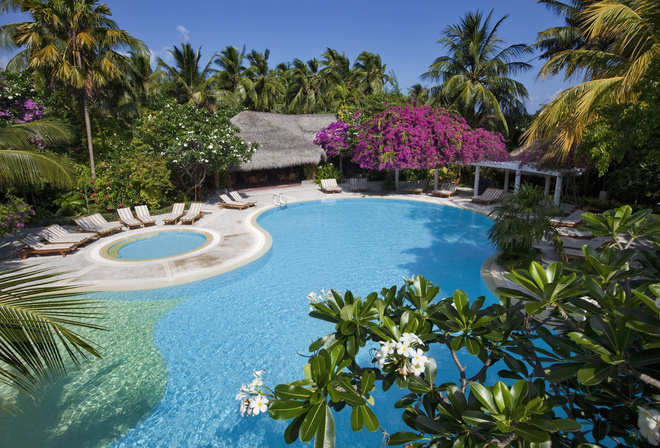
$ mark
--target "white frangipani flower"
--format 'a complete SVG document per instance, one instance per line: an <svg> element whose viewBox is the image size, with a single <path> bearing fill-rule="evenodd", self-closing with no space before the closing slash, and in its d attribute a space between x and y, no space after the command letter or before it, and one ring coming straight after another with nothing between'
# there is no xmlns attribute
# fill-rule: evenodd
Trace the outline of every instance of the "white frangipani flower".
<svg viewBox="0 0 660 448"><path fill-rule="evenodd" d="M257 415L261 412L266 412L267 410L268 398L262 395L258 395L251 399L249 405L252 415Z"/></svg>
<svg viewBox="0 0 660 448"><path fill-rule="evenodd" d="M640 435L648 440L648 442L654 445L660 444L660 411L653 409L649 409L644 407L640 407L638 417L638 425L640 429Z"/></svg>
<svg viewBox="0 0 660 448"><path fill-rule="evenodd" d="M428 359L424 354L423 350L419 349L413 349L411 355L410 354L411 360L411 362L413 366L421 366L423 369L428 360Z"/></svg>

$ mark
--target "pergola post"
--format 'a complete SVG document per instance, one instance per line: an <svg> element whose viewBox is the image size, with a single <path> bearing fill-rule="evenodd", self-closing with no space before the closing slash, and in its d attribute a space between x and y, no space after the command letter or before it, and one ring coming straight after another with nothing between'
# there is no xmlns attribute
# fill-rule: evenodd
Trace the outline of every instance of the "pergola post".
<svg viewBox="0 0 660 448"><path fill-rule="evenodd" d="M562 186L562 182L563 178L562 174L557 174L557 176L554 194L554 202L556 206L559 206L560 202Z"/></svg>
<svg viewBox="0 0 660 448"><path fill-rule="evenodd" d="M522 174L520 170L516 170L516 176L515 181L514 192L518 192L521 182L521 178Z"/></svg>
<svg viewBox="0 0 660 448"><path fill-rule="evenodd" d="M397 190L399 187L399 169L395 170L395 186Z"/></svg>
<svg viewBox="0 0 660 448"><path fill-rule="evenodd" d="M437 167L434 172L434 190L438 190L439 173L439 169Z"/></svg>
<svg viewBox="0 0 660 448"><path fill-rule="evenodd" d="M550 189L551 176L550 175L546 175L545 178L545 186L544 193L546 196L549 195Z"/></svg>
<svg viewBox="0 0 660 448"><path fill-rule="evenodd" d="M505 193L508 192L508 187L510 176L510 170L505 170L504 190Z"/></svg>
<svg viewBox="0 0 660 448"><path fill-rule="evenodd" d="M477 163L475 173L474 190L474 194L476 197L479 193L478 192L480 172L480 165L478 164Z"/></svg>

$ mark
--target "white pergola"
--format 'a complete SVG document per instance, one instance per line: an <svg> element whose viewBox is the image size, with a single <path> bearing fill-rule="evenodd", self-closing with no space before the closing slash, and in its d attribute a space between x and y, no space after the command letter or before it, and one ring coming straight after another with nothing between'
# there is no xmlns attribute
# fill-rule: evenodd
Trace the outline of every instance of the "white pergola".
<svg viewBox="0 0 660 448"><path fill-rule="evenodd" d="M465 165L471 165L476 167L475 174L474 190L476 195L478 191L481 167L486 167L498 169L505 171L505 178L503 190L507 192L511 173L515 173L514 191L518 191L521 181L522 174L536 175L545 177L545 194L549 196L550 192L551 178L555 176L556 180L554 191L554 202L557 207L560 203L563 177L569 174L581 174L583 170L575 168L573 169L568 169L548 171L538 169L530 165L525 165L515 161L503 162L481 161L479 162L468 163ZM435 175L436 190L437 189L438 177L438 171L436 168Z"/></svg>

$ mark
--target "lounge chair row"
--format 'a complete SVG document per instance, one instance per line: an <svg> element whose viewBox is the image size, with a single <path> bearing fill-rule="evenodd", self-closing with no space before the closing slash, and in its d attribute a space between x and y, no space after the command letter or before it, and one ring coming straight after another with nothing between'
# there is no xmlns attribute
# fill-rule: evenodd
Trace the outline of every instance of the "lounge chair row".
<svg viewBox="0 0 660 448"><path fill-rule="evenodd" d="M18 239L25 247L20 249L18 253L22 253L24 260L31 254L59 253L64 256L73 250L90 241L95 238L99 239L99 234L94 232L70 232L57 224L53 224L34 234L24 236Z"/></svg>

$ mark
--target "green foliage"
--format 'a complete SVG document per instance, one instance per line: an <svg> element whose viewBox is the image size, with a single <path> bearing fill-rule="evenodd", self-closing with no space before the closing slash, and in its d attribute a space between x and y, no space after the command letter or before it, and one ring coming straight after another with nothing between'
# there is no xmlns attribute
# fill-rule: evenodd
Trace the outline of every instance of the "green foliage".
<svg viewBox="0 0 660 448"><path fill-rule="evenodd" d="M499 288L500 302L486 307L484 296L471 301L461 289L443 300L439 288L420 276L408 279L398 292L396 286L361 297L333 290L323 295L310 294L311 317L329 322L334 330L310 344L312 355L300 380L274 387L268 412L273 419L291 421L284 435L286 442L314 440L315 446L334 447L336 426L332 412L349 411L352 431L380 429L387 434L387 422L377 420L372 392L380 385L385 392L395 385L409 392L395 404L409 430L388 435L388 445L408 445L420 448L506 446L531 448L555 446L651 446L660 436L658 390L660 386L660 316L659 250L645 253L647 270L636 269L638 251L631 251L628 246L645 237L660 246L660 217L647 211L633 213L628 206L601 215L585 214L588 230L611 239L611 244L599 251L584 247L585 259L571 264L554 263L545 268L538 264L504 275L516 288ZM435 384L438 364L428 356L431 346L442 346L451 354L443 369L455 364L458 381ZM372 366L359 364L360 352L376 344ZM533 206L521 197L515 205L520 212L533 216ZM482 367L468 373L465 356L477 358ZM243 410L251 405L249 400L243 400ZM493 380L493 368L502 381ZM531 202L534 192L528 191L526 196Z"/></svg>
<svg viewBox="0 0 660 448"><path fill-rule="evenodd" d="M30 221L35 212L33 208L23 200L13 196L7 195L2 203L0 203L0 236L4 236L24 227L26 223Z"/></svg>
<svg viewBox="0 0 660 448"><path fill-rule="evenodd" d="M334 178L339 183L343 182L343 173L336 167L331 163L326 163L326 164L318 166L316 170L316 183L320 185L320 180L325 179L330 179Z"/></svg>
<svg viewBox="0 0 660 448"><path fill-rule="evenodd" d="M243 141L236 135L238 129L228 120L234 113L225 109L215 112L205 108L197 108L189 104L180 105L173 101L155 95L151 100L148 109L144 111L135 128L135 137L149 149L150 153L164 158L173 175L172 179L175 184L187 192L193 191L197 195L207 175L217 171L222 171L248 160L256 149L256 144L249 144Z"/></svg>
<svg viewBox="0 0 660 448"><path fill-rule="evenodd" d="M489 239L498 252L498 260L508 269L518 268L529 265L530 261L538 261L541 251L533 247L534 242L544 237L555 235L555 230L550 221L551 217L556 215L560 212L555 208L545 206L552 203L551 198L545 195L539 186L528 184L522 184L516 193L503 197L500 204L490 215L495 221L489 232Z"/></svg>

